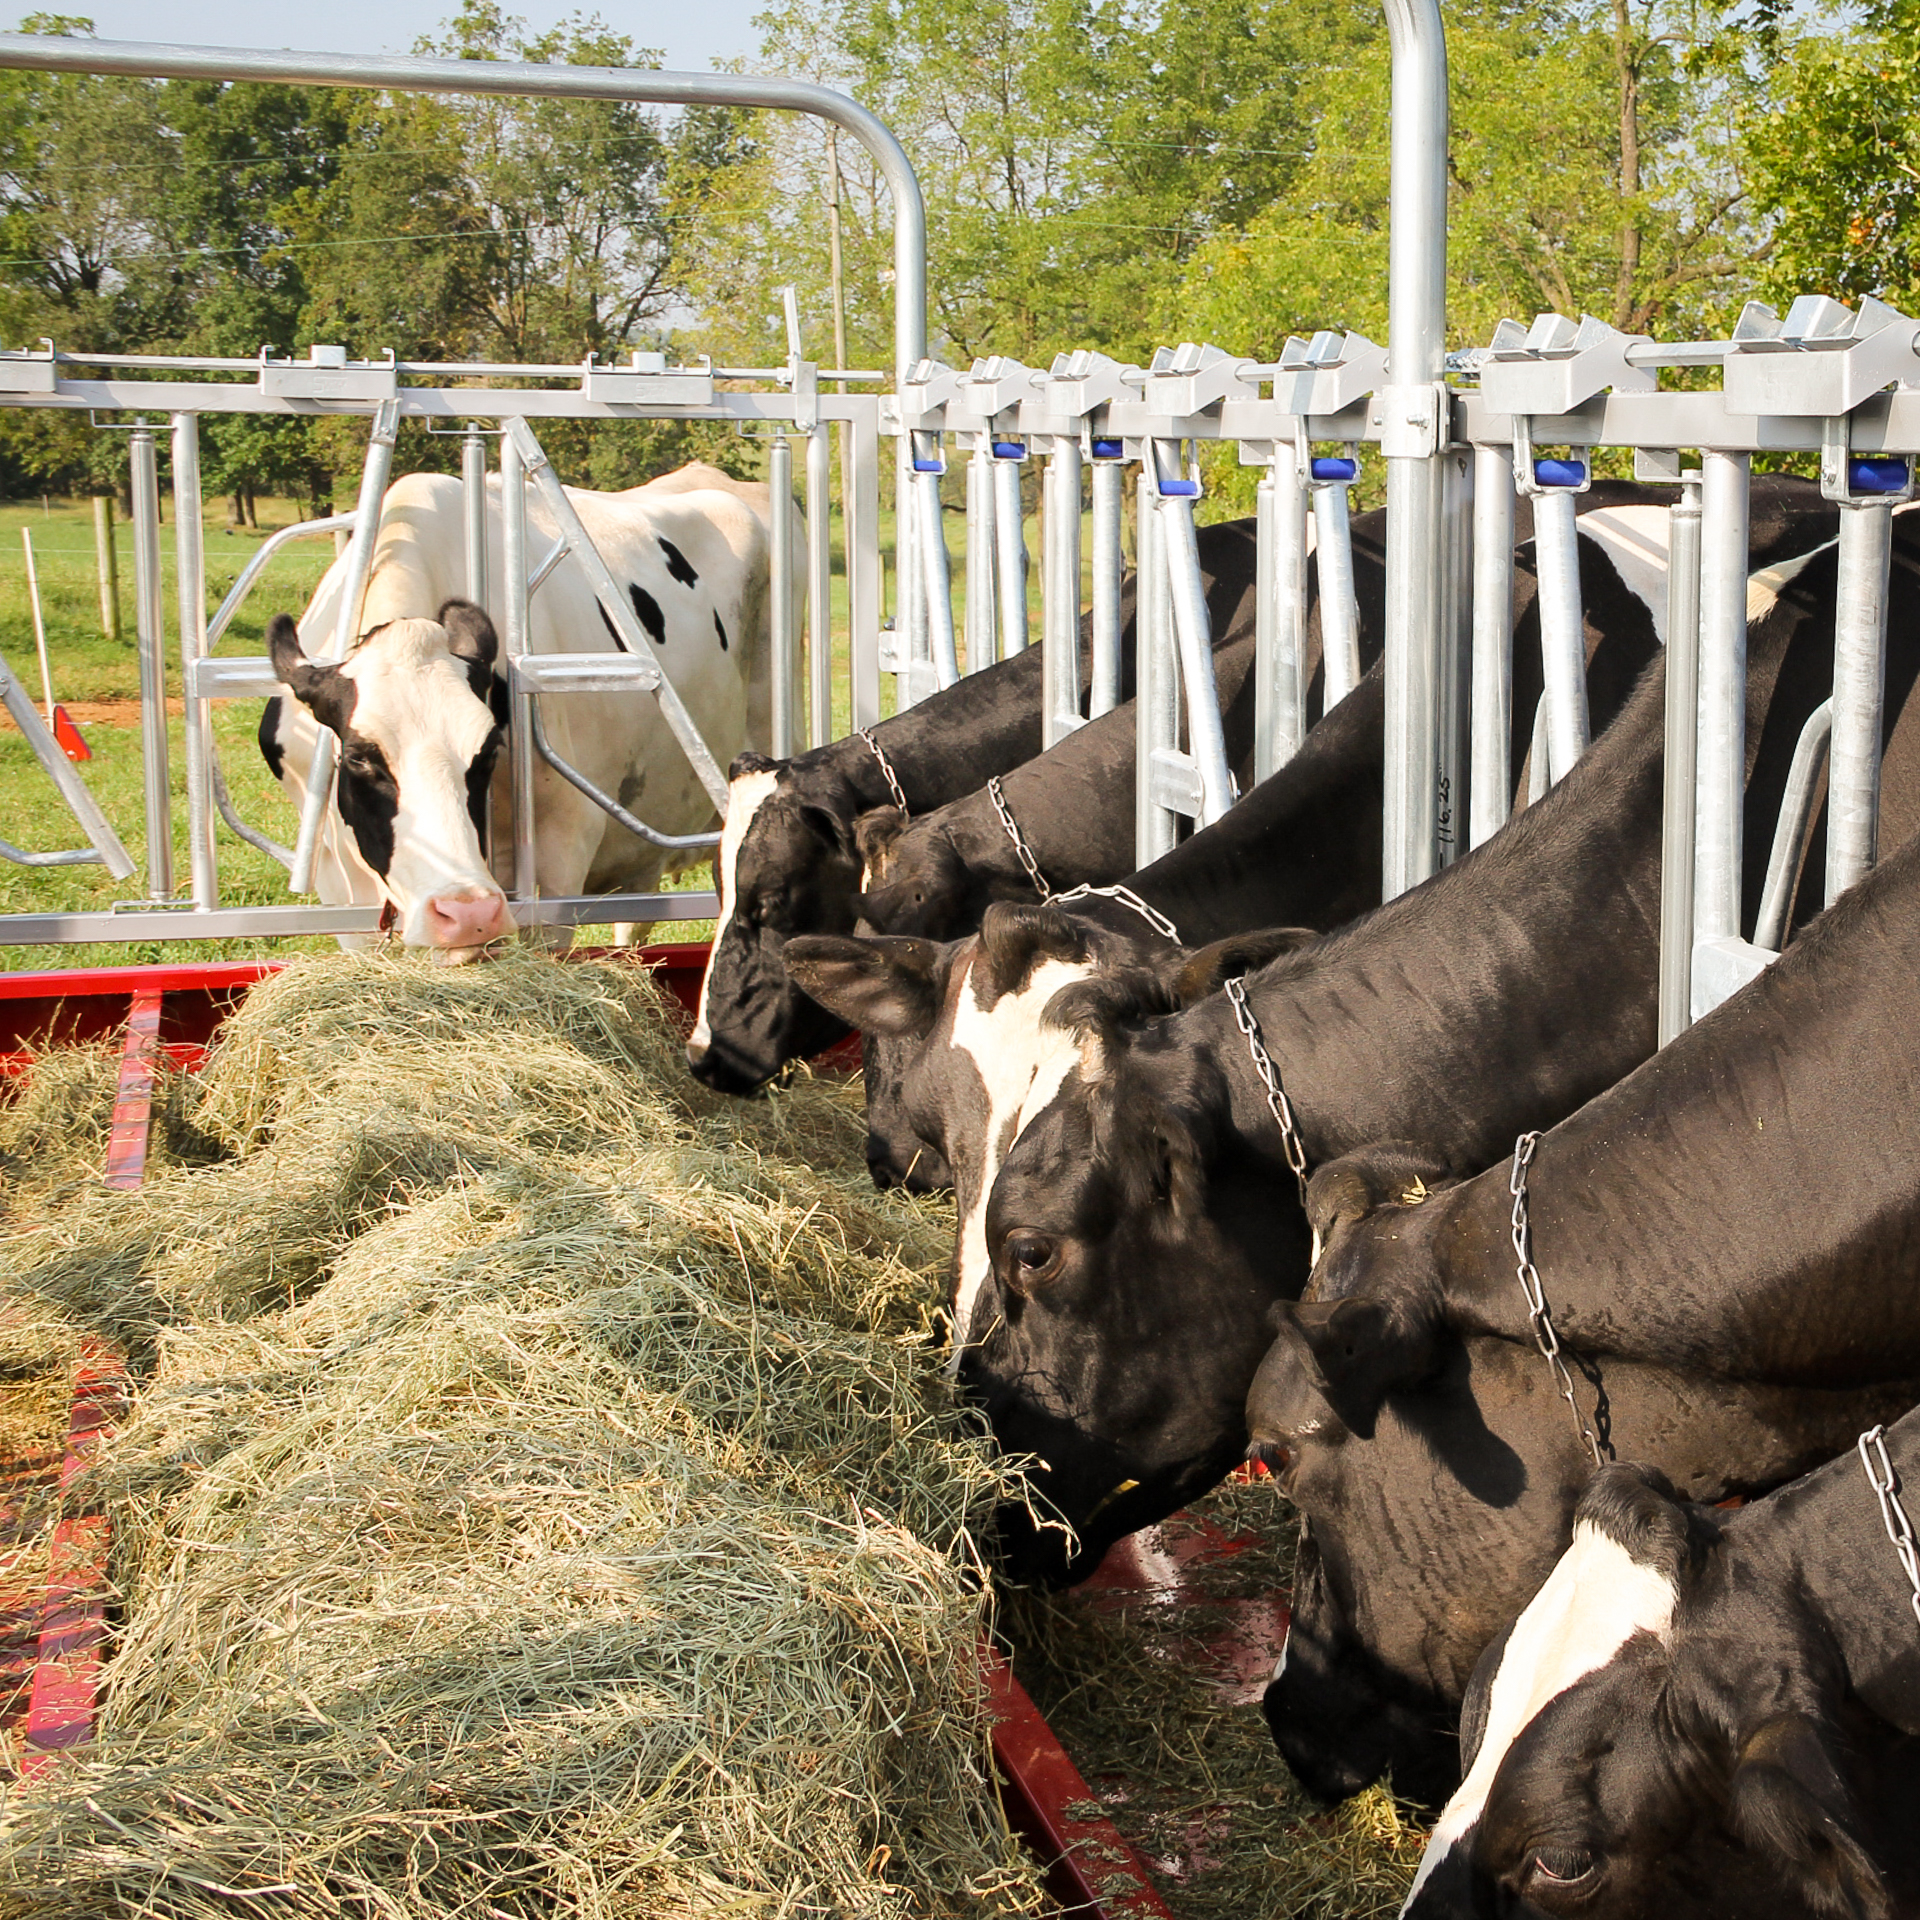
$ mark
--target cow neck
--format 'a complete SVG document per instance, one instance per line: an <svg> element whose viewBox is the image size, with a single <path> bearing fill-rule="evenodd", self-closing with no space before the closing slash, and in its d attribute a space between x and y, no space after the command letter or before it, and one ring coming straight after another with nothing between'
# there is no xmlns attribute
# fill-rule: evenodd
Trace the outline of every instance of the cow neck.
<svg viewBox="0 0 1920 1920"><path fill-rule="evenodd" d="M1382 1139L1417 1140L1465 1171L1507 1156L1518 1132L1551 1122L1620 1077L1651 1052L1657 963L1663 670L1656 664L1622 716L1567 780L1497 837L1429 881L1328 940L1248 977L1248 995L1316 1163ZM1224 1003L1211 1015L1217 1054L1243 1052Z"/></svg>
<svg viewBox="0 0 1920 1920"><path fill-rule="evenodd" d="M1824 1385L1876 1381L1920 1368L1920 1334L1913 1334L1914 1252L1920 1233L1904 1133L1920 1083L1920 1043L1912 1019L1912 951L1920 926L1920 840L1892 855L1746 990L1541 1139L1530 1178L1535 1250L1561 1335L1579 1348L1741 1377ZM1451 1320L1509 1336L1525 1326L1516 1295L1495 1259L1504 1199L1497 1169L1461 1191L1473 1223L1442 1270Z"/></svg>

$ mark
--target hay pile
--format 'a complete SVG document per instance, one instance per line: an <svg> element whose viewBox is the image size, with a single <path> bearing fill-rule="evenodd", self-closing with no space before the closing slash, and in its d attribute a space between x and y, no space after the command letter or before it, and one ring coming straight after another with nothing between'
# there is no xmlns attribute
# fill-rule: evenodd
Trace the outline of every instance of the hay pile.
<svg viewBox="0 0 1920 1920"><path fill-rule="evenodd" d="M992 1802L973 1646L984 1618L967 1529L999 1487L980 1446L960 1434L927 1332L951 1220L864 1188L857 1100L820 1085L724 1110L688 1083L675 1036L638 970L515 958L457 971L348 956L299 962L252 994L209 1065L189 1118L230 1157L160 1172L139 1195L83 1194L6 1246L12 1293L32 1307L0 1333L0 1362L101 1333L130 1353L139 1392L103 1470L125 1611L98 1742L33 1790L12 1792L0 1821L0 1913L446 1916L1029 1912L1045 1904Z"/></svg>

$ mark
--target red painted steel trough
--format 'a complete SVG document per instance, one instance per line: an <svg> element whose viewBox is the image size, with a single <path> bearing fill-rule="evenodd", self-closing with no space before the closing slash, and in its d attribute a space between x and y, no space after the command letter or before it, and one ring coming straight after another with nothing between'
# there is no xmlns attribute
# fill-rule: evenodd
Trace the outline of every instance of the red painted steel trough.
<svg viewBox="0 0 1920 1920"><path fill-rule="evenodd" d="M0 974L0 1077L25 1072L47 1048L118 1037L123 1048L105 1172L106 1185L131 1191L144 1176L156 1072L163 1063L196 1068L225 1017L252 985L284 964L276 960ZM31 1778L90 1736L108 1637L110 1520L82 1509L64 1512L53 1535L46 1591L0 1598L0 1723L13 1732L20 1774ZM1103 1814L1085 1778L999 1654L981 1649L1003 1800L1010 1823L1047 1867L1049 1888L1068 1915L1094 1920L1172 1920L1137 1854ZM34 1480L72 1487L125 1407L125 1374L117 1354L96 1346L77 1369L63 1457L0 1465L0 1545L18 1538L9 1495ZM1182 1605L1181 1568L1193 1556L1234 1551L1211 1530L1168 1526L1153 1541L1120 1543L1084 1589L1091 1604L1139 1601ZM1207 1626L1206 1652L1250 1687L1268 1671L1285 1626L1284 1603L1240 1604L1224 1619L1216 1602L1201 1601L1194 1615ZM665 945L621 954L646 965L691 1020L706 959L704 945ZM858 1064L857 1038L823 1057L833 1067Z"/></svg>

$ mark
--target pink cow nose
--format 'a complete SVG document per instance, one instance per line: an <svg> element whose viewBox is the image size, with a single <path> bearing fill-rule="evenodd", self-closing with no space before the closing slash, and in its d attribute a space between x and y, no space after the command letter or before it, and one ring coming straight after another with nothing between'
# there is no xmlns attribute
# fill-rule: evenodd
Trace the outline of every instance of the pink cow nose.
<svg viewBox="0 0 1920 1920"><path fill-rule="evenodd" d="M427 901L427 926L430 943L437 948L454 949L482 946L509 933L512 923L505 898L499 892L474 891L431 898Z"/></svg>

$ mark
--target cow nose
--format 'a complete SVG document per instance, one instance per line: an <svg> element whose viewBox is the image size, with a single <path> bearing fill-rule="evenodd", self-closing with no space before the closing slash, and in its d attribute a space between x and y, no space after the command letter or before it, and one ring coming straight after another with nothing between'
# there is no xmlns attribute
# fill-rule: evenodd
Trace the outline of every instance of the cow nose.
<svg viewBox="0 0 1920 1920"><path fill-rule="evenodd" d="M705 1061L709 1050L706 1043L691 1040L686 1044L685 1053L689 1068L697 1074Z"/></svg>
<svg viewBox="0 0 1920 1920"><path fill-rule="evenodd" d="M444 950L482 946L505 935L512 927L505 896L497 892L475 891L434 897L427 901L427 927L430 944Z"/></svg>

